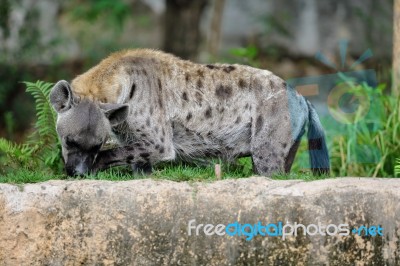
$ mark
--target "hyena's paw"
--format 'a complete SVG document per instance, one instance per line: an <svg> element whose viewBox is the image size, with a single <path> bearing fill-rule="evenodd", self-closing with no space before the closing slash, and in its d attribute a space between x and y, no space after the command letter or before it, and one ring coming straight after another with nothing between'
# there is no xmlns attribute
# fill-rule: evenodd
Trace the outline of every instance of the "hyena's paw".
<svg viewBox="0 0 400 266"><path fill-rule="evenodd" d="M152 167L150 163L135 163L137 164L132 164L132 168L133 174L148 175L152 174Z"/></svg>

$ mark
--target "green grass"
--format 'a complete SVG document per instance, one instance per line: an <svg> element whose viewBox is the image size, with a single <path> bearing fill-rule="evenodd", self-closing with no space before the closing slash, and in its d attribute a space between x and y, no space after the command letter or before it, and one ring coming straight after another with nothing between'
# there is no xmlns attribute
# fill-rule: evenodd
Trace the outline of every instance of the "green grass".
<svg viewBox="0 0 400 266"><path fill-rule="evenodd" d="M0 182L3 183L14 183L18 184L25 183L34 183L47 181L53 179L65 179L65 177L61 175L55 175L50 173L42 172L34 172L30 170L24 169L20 169L16 170L10 171L3 175L0 175Z"/></svg>
<svg viewBox="0 0 400 266"><path fill-rule="evenodd" d="M214 169L214 164L217 163L221 164L222 174L222 179L231 179L244 178L253 176L252 165L251 159L248 157L239 159L236 163L230 164L216 160L212 161L208 166L199 166L182 163L165 163L157 165L153 170L152 175L133 174L129 168L123 167L114 168L91 175L87 175L82 177L72 178L65 175L56 175L49 172L34 172L30 170L21 169L10 171L0 176L0 183L16 183L14 184L43 182L50 180L100 180L121 181L147 178L163 180L179 181L212 181L216 180ZM308 172L299 171L288 174L276 174L272 176L273 179L282 180L293 179L312 180L328 178L328 176L323 176L317 177Z"/></svg>

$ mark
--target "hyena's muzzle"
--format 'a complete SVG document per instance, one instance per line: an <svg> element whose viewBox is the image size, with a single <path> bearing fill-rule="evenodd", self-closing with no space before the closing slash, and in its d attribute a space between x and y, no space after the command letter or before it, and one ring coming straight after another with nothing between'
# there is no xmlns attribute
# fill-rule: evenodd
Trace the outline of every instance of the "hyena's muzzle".
<svg viewBox="0 0 400 266"><path fill-rule="evenodd" d="M66 173L70 176L83 175L90 173L97 155L97 153L86 152L82 152L78 151L68 155L68 158L65 164Z"/></svg>

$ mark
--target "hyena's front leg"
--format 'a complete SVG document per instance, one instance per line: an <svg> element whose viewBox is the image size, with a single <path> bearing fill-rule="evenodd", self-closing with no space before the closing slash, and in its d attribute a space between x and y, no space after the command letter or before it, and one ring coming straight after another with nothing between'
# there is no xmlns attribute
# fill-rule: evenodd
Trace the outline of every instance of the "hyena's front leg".
<svg viewBox="0 0 400 266"><path fill-rule="evenodd" d="M138 164L132 164L131 166L133 173L138 174L143 174L147 175L152 173L152 165L149 163L142 163Z"/></svg>
<svg viewBox="0 0 400 266"><path fill-rule="evenodd" d="M112 149L100 151L93 166L92 171L95 172L109 168L115 166L128 165L132 165L135 171L142 171L145 173L151 173L151 166L155 163L159 161L165 160L166 157L172 157L167 159L172 159L173 155L165 156L167 152L171 153L171 148L166 149L165 147L160 144L156 144L150 148L147 142L137 142L127 146L119 147Z"/></svg>

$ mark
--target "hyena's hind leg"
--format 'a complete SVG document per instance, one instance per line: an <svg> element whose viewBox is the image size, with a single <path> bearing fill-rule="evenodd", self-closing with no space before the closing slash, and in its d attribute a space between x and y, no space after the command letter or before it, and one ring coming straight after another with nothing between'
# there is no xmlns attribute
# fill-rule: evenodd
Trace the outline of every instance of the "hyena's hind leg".
<svg viewBox="0 0 400 266"><path fill-rule="evenodd" d="M288 128L288 125L284 122L278 124L268 123L260 116L257 119L254 133L252 133L251 150L254 172L261 175L269 176L273 173L281 172L284 173L291 163L285 163L288 157L292 147L295 143Z"/></svg>
<svg viewBox="0 0 400 266"><path fill-rule="evenodd" d="M289 151L289 152L285 160L285 168L284 166L285 173L289 173L291 169L295 157L298 149L300 145L300 140L296 140L293 144Z"/></svg>
<svg viewBox="0 0 400 266"><path fill-rule="evenodd" d="M289 114L287 106L282 102L282 107L278 109L279 103L276 103L272 109L281 111L280 115L275 112L265 112L273 115L259 115L253 120L251 146L251 151L254 171L259 174L268 176L274 173L279 173L289 172L293 163L297 151L300 143L301 136L304 134L305 116L302 111L297 113L297 121L292 121Z"/></svg>
<svg viewBox="0 0 400 266"><path fill-rule="evenodd" d="M285 173L289 173L291 169L293 163L297 152L301 142L301 139L305 132L305 122L301 121L302 126L300 131L298 134L298 130L294 129L293 131L293 124L292 127L292 134L297 134L297 135L293 143L285 160Z"/></svg>

